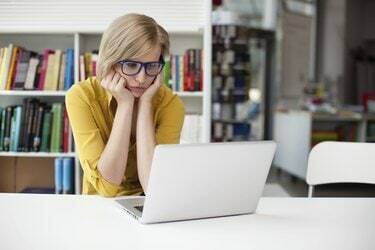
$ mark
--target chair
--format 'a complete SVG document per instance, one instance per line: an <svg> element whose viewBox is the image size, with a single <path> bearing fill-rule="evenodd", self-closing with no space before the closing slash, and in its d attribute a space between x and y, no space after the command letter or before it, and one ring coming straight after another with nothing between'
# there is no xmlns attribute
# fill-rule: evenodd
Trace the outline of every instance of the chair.
<svg viewBox="0 0 375 250"><path fill-rule="evenodd" d="M307 181L309 188L308 197L312 198L314 186L317 185L335 183L354 183L375 184L375 143L338 142L323 142L315 146L311 151L309 155L307 173Z"/></svg>

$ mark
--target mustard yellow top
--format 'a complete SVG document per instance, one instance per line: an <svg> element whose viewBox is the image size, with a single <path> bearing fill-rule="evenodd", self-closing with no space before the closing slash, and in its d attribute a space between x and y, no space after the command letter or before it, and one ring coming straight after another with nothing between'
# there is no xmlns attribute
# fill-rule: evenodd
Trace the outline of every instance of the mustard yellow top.
<svg viewBox="0 0 375 250"><path fill-rule="evenodd" d="M75 141L79 158L84 174L82 192L84 194L99 194L105 196L140 195L143 191L139 181L137 172L136 143L129 145L128 159L125 174L122 183L118 185L111 183L103 178L97 168L97 164L109 138L116 110L117 105L116 101L109 92L102 88L99 82L94 76L81 82L74 84L68 92L66 96L66 106ZM154 114L154 118L156 141L157 144L175 144L179 143L184 117L184 106L180 98L174 94L170 89L162 85L153 98L152 103Z"/></svg>

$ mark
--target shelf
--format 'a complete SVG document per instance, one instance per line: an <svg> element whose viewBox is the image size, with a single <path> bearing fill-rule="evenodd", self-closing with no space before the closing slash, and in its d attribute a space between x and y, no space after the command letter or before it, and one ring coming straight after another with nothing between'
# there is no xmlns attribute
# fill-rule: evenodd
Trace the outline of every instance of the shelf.
<svg viewBox="0 0 375 250"><path fill-rule="evenodd" d="M66 157L75 157L76 155L76 153L56 153L38 152L0 152L0 157L40 157L47 158Z"/></svg>
<svg viewBox="0 0 375 250"><path fill-rule="evenodd" d="M317 121L332 122L358 122L362 121L363 117L362 115L344 116L334 115L320 114L316 114L316 113L312 115L313 121Z"/></svg>
<svg viewBox="0 0 375 250"><path fill-rule="evenodd" d="M65 95L67 91L48 91L42 90L44 91L30 90L4 90L0 91L0 96L65 96ZM184 97L203 97L203 92L199 91L193 92L184 91L186 92L173 92L179 96Z"/></svg>
<svg viewBox="0 0 375 250"><path fill-rule="evenodd" d="M251 124L251 120L245 120L229 119L212 119L213 122L227 123L240 124Z"/></svg>
<svg viewBox="0 0 375 250"><path fill-rule="evenodd" d="M373 113L368 113L366 114L365 115L365 119L368 121L372 121L370 122L375 121L375 114Z"/></svg>
<svg viewBox="0 0 375 250"><path fill-rule="evenodd" d="M196 91L192 92L194 91L188 92L189 91L186 91L182 92L173 92L176 94L181 97L203 97L203 92L201 91Z"/></svg>
<svg viewBox="0 0 375 250"><path fill-rule="evenodd" d="M0 96L65 96L65 95L67 91L51 91L41 90L43 91L37 90L1 90L0 92Z"/></svg>

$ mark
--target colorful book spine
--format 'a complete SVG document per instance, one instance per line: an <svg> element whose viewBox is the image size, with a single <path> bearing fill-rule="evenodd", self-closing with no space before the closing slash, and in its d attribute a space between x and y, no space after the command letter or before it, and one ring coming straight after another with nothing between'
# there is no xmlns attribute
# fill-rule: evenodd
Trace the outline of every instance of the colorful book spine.
<svg viewBox="0 0 375 250"><path fill-rule="evenodd" d="M44 49L43 54L43 59L41 63L42 63L40 71L40 73L38 87L37 89L40 90L44 90L45 80L47 71L48 63L49 54L53 53L54 52L50 49Z"/></svg>
<svg viewBox="0 0 375 250"><path fill-rule="evenodd" d="M74 177L74 170L73 159L71 158L63 158L63 193L66 194L73 194L74 192L74 187L73 183Z"/></svg>
<svg viewBox="0 0 375 250"><path fill-rule="evenodd" d="M40 150L42 152L49 152L50 144L51 132L52 114L50 110L47 110L44 115L43 119L42 132L42 138Z"/></svg>
<svg viewBox="0 0 375 250"><path fill-rule="evenodd" d="M61 158L55 158L54 165L55 174L54 172L55 180L55 193L58 194L62 194L63 192L63 159Z"/></svg>
<svg viewBox="0 0 375 250"><path fill-rule="evenodd" d="M11 123L13 108L12 106L7 106L9 107L6 107L5 127L4 128L4 135L3 150L5 151L9 151L10 147L10 143L11 127Z"/></svg>
<svg viewBox="0 0 375 250"><path fill-rule="evenodd" d="M61 141L62 121L62 104L60 103L53 103L52 106L53 119L52 126L51 146L50 151L53 152L61 152L61 147L60 147L62 140Z"/></svg>
<svg viewBox="0 0 375 250"><path fill-rule="evenodd" d="M64 90L68 90L72 85L74 81L74 51L72 48L68 48L66 52L66 66L64 84Z"/></svg>
<svg viewBox="0 0 375 250"><path fill-rule="evenodd" d="M11 59L14 45L13 44L9 44L8 47L7 47L4 55L5 55L3 60L1 72L2 73L2 77L0 80L0 90L6 90L6 87L8 76L10 64Z"/></svg>
<svg viewBox="0 0 375 250"><path fill-rule="evenodd" d="M21 121L22 112L22 108L21 106L17 106L16 108L15 106L14 113L12 119L12 128L11 139L10 150L17 153L18 149L20 137Z"/></svg>
<svg viewBox="0 0 375 250"><path fill-rule="evenodd" d="M3 147L4 143L4 139L5 125L6 113L6 109L4 109L6 108L2 109L1 114L0 132L0 151L3 151L4 149Z"/></svg>

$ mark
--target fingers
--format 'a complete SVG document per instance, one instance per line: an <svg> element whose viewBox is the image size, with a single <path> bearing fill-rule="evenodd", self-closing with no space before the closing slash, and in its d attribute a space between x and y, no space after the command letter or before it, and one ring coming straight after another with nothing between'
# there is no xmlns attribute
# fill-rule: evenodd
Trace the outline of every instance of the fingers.
<svg viewBox="0 0 375 250"><path fill-rule="evenodd" d="M115 73L115 75L114 75L109 87L109 88L111 91L115 91L116 87L117 86L120 79L121 78L122 78L119 73Z"/></svg>
<svg viewBox="0 0 375 250"><path fill-rule="evenodd" d="M115 91L118 91L122 89L122 88L126 88L126 79L124 77L120 77L120 78L117 84L115 89L117 90Z"/></svg>
<svg viewBox="0 0 375 250"><path fill-rule="evenodd" d="M111 70L109 73L110 74L107 74L101 82L101 86L106 89L108 89L108 85L110 84L112 80L114 75L115 75L115 71Z"/></svg>

